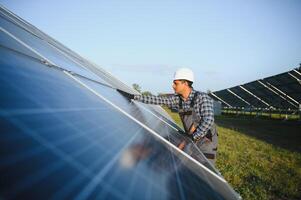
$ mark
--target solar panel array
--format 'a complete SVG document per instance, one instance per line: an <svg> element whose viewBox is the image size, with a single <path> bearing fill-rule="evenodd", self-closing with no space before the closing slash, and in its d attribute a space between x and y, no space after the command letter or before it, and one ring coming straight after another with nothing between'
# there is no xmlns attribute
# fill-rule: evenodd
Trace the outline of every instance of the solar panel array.
<svg viewBox="0 0 301 200"><path fill-rule="evenodd" d="M217 91L210 93L210 96L216 100L222 102L223 107L231 108L258 109L277 109L294 110L298 111L301 107L300 108L301 96L301 67L299 67L287 72L254 81L241 85Z"/></svg>
<svg viewBox="0 0 301 200"><path fill-rule="evenodd" d="M208 161L192 142L183 152L175 146L184 140L191 142L180 133L180 129L160 107L143 104L127 100L114 89L119 88L134 94L133 90L105 71L77 54L28 23L5 8L0 7L0 90L1 94L0 105L0 198L7 199L165 199L240 199L239 195L232 189L216 169Z"/></svg>

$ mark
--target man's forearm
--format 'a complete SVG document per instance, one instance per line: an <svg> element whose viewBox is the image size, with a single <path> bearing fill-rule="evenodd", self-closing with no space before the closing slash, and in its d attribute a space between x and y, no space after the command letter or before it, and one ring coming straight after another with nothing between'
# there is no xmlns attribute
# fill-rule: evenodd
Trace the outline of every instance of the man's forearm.
<svg viewBox="0 0 301 200"><path fill-rule="evenodd" d="M151 95L134 95L134 100L135 100L148 104L161 105L165 105L170 107L172 104L172 99L167 97L162 97Z"/></svg>

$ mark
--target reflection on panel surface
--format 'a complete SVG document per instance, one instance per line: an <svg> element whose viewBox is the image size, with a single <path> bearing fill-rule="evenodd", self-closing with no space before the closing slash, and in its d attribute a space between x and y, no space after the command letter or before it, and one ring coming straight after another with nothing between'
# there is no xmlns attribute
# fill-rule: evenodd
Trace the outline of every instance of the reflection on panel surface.
<svg viewBox="0 0 301 200"><path fill-rule="evenodd" d="M0 191L1 197L25 199L52 197L56 199L75 198L142 199L146 198L155 199L223 199L217 191L212 189L206 178L202 179L199 175L207 176L196 170L198 166L193 164L188 165L183 156L175 153L167 146L163 144L144 129L74 81L60 71L43 66L39 62L20 56L13 52L0 48L1 57L0 62L1 66L0 89L2 94L0 103L1 125L1 152L0 166L1 182Z"/></svg>
<svg viewBox="0 0 301 200"><path fill-rule="evenodd" d="M169 140L172 144L177 145L181 143L181 141L186 140L187 142L191 142L187 138L181 135L176 128L174 128L173 124L168 124L166 120L162 116L161 118L155 113L149 109L146 105L141 104L140 103L138 107L136 102L129 101L118 93L116 90L112 90L111 88L100 85L96 83L83 78L77 78L82 82L95 91L102 95L107 99L117 105L136 119L157 132L159 134L167 140ZM217 173L216 171L209 163L202 154L194 154L193 156L200 162L205 165L215 173ZM195 150L192 152L198 152L193 145L192 148ZM192 151L188 148L186 151L188 153Z"/></svg>
<svg viewBox="0 0 301 200"><path fill-rule="evenodd" d="M4 14L0 12L0 27L2 27L6 31L13 35L18 39L26 44L43 56L51 62L59 67L63 68L67 70L71 71L98 81L103 82L107 84L104 80L101 79L93 73L92 73L88 70L74 62L65 56L54 47L45 41L33 35L27 31L23 29L12 23L7 18Z"/></svg>
<svg viewBox="0 0 301 200"><path fill-rule="evenodd" d="M42 59L42 58L32 52L18 42L10 36L9 37L8 33L4 31L6 30L0 28L0 45L3 47L5 47L18 52L25 55L36 58L37 59Z"/></svg>
<svg viewBox="0 0 301 200"><path fill-rule="evenodd" d="M18 25L20 19L14 19L14 15L6 13L1 7L0 18L0 95L0 199L43 199L47 198L56 199L234 199L238 197L226 182L208 162L202 154L192 156L203 164L201 164L177 149L176 145L185 138L179 133L177 125L162 115L154 107L135 102L129 102L110 86L121 87L122 83L116 79L111 79L109 84L105 81L112 77L103 71L104 75L95 74L77 62L86 65L82 60L66 48L53 41L49 37L23 21L25 28ZM50 67L44 63L46 57L59 67Z"/></svg>

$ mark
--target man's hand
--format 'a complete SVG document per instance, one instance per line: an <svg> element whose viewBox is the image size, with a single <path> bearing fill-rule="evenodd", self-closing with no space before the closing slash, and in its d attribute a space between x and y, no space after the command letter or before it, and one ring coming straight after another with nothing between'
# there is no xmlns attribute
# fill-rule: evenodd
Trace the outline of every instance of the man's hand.
<svg viewBox="0 0 301 200"><path fill-rule="evenodd" d="M206 135L206 136L195 139L193 137L193 133L195 132L196 128L193 124L190 128L189 134L191 138L195 143L200 142L204 143L208 143L212 141L212 137L211 133ZM207 137L208 135L209 137L209 138Z"/></svg>
<svg viewBox="0 0 301 200"><path fill-rule="evenodd" d="M129 100L134 99L134 95L118 89L116 89L117 91L118 92Z"/></svg>
<svg viewBox="0 0 301 200"><path fill-rule="evenodd" d="M209 143L212 141L209 139L205 136L206 137L199 137L195 139L192 140L196 143L200 143L198 142L203 143Z"/></svg>
<svg viewBox="0 0 301 200"><path fill-rule="evenodd" d="M184 139L178 146L179 149L182 150L184 149L186 145L186 141Z"/></svg>
<svg viewBox="0 0 301 200"><path fill-rule="evenodd" d="M205 137L202 138L202 141L205 143L210 143L212 141L210 139L205 136Z"/></svg>

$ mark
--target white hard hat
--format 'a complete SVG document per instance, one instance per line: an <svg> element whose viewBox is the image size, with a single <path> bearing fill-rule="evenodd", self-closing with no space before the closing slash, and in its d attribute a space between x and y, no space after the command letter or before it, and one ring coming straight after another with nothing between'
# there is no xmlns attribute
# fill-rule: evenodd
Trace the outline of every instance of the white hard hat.
<svg viewBox="0 0 301 200"><path fill-rule="evenodd" d="M194 82L194 75L192 71L193 70L191 70L187 68L181 68L177 70L174 75L174 80L187 80L193 82Z"/></svg>

